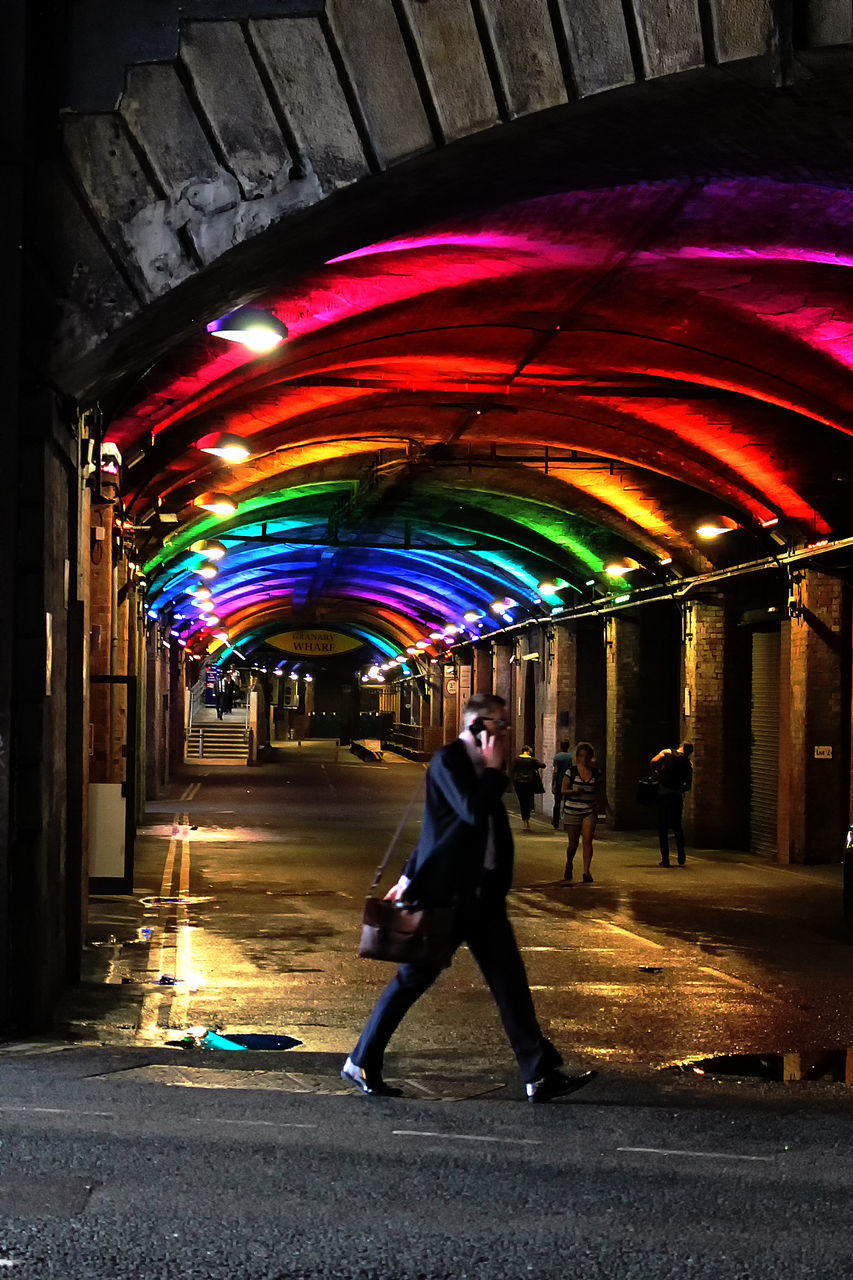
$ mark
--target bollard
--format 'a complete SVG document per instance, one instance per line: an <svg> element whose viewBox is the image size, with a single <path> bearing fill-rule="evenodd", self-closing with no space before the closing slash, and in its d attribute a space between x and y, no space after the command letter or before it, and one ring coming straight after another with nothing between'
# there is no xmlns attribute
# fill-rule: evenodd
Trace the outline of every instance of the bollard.
<svg viewBox="0 0 853 1280"><path fill-rule="evenodd" d="M298 738L297 743L297 747L298 755L302 755L302 740Z"/></svg>
<svg viewBox="0 0 853 1280"><path fill-rule="evenodd" d="M337 764L339 757L340 741L336 739L335 744L334 760Z"/></svg>

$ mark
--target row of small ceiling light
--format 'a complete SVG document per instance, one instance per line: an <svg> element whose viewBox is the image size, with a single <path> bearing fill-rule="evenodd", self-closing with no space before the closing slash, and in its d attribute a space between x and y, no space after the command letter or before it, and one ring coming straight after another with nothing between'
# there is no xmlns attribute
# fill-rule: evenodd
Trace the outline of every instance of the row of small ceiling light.
<svg viewBox="0 0 853 1280"><path fill-rule="evenodd" d="M208 324L207 331L218 338L240 344L256 354L269 352L286 339L287 330L283 323L267 313L251 307L242 307ZM220 572L215 562L223 559L227 550L222 541L202 539L191 544L190 550L207 561L193 569L203 582L187 591L198 609L204 626L211 631L212 637L225 645L230 643L228 630L212 630L220 621L209 584ZM221 432L209 441L196 445L200 450L234 465L247 461L252 453L243 437ZM236 513L238 505L229 495L213 492L194 498L194 505L213 514L225 517ZM174 628L171 633L184 648L187 643Z"/></svg>

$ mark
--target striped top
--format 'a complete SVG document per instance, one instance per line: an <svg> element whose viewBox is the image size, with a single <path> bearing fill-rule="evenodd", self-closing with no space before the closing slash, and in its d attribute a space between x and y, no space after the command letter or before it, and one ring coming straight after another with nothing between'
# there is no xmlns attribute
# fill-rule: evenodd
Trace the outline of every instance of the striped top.
<svg viewBox="0 0 853 1280"><path fill-rule="evenodd" d="M584 781L580 776L577 767L573 763L567 771L563 783L565 790L571 790L574 795L566 795L564 790L563 810L564 814L571 814L579 816L586 816L593 815L596 811L595 802L600 780L599 772L593 765L589 781Z"/></svg>

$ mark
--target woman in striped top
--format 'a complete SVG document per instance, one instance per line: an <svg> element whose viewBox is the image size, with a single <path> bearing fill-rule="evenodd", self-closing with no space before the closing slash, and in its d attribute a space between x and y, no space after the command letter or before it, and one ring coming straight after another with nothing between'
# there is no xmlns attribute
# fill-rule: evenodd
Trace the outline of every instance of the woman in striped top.
<svg viewBox="0 0 853 1280"><path fill-rule="evenodd" d="M590 870L593 851L593 839L601 800L600 775L594 763L594 749L589 742L579 742L575 749L573 763L564 776L562 785L563 807L563 825L567 834L566 864L564 877L567 882L572 881L574 856L581 838L583 843L583 883L594 883Z"/></svg>

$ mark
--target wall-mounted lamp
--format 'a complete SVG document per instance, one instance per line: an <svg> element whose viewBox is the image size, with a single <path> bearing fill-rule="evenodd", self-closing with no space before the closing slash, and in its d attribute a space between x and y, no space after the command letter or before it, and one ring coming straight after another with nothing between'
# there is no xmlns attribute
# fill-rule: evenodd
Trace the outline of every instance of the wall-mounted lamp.
<svg viewBox="0 0 853 1280"><path fill-rule="evenodd" d="M229 341L238 343L258 354L272 350L286 340L288 333L286 326L274 316L257 308L243 306L209 323L206 327L208 332L214 336Z"/></svg>

